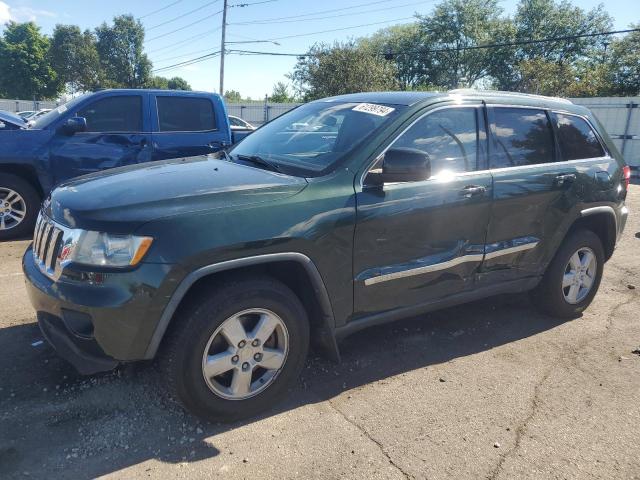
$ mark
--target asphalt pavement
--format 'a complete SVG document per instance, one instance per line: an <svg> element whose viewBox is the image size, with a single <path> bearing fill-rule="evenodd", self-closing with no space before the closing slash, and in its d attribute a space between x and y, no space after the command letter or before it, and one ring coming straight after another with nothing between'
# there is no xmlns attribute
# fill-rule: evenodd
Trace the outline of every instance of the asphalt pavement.
<svg viewBox="0 0 640 480"><path fill-rule="evenodd" d="M186 413L162 392L163 379L152 362L121 367L111 373L82 378L43 341L24 287L20 261L29 240L0 243L0 478L176 478L373 479L380 478L477 479L640 479L640 219L640 186L632 186L628 201L631 212L626 231L611 261L606 265L603 283L591 307L578 320L562 321L539 314L524 295L500 296L363 331L342 342L343 361L340 365L312 356L298 385L283 403L258 418L231 424L206 424Z"/></svg>

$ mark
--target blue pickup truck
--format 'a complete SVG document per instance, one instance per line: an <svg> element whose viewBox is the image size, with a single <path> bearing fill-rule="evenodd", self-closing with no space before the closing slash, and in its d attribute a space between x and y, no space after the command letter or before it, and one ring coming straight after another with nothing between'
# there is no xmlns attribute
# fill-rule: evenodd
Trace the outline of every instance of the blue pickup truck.
<svg viewBox="0 0 640 480"><path fill-rule="evenodd" d="M242 136L242 132L231 132L225 105L221 97L213 93L158 90L105 90L78 97L46 114L30 124L12 123L8 117L0 131L0 240L21 237L32 232L41 200L57 185L71 178L105 169L176 157L209 154L229 146Z"/></svg>

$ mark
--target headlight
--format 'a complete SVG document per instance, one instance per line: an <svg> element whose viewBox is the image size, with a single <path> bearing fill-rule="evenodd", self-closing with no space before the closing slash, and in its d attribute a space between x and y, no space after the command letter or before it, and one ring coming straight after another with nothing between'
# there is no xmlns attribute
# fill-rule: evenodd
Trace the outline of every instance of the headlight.
<svg viewBox="0 0 640 480"><path fill-rule="evenodd" d="M114 267L133 266L139 263L151 246L152 238L132 235L117 235L92 231L72 230L65 235L59 257L62 264L71 262L95 266L110 266Z"/></svg>

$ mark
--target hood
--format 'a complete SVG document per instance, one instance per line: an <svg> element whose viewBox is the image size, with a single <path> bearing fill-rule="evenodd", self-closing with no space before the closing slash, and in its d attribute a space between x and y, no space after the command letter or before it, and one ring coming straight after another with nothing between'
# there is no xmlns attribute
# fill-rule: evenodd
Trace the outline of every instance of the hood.
<svg viewBox="0 0 640 480"><path fill-rule="evenodd" d="M0 110L0 121L6 123L10 123L17 126L26 128L27 124L22 117L7 111Z"/></svg>
<svg viewBox="0 0 640 480"><path fill-rule="evenodd" d="M169 160L113 169L77 178L61 185L52 192L44 207L48 216L68 227L119 233L130 233L142 224L159 218L225 208L232 208L273 201L296 194L308 184L304 178L294 177L204 156Z"/></svg>

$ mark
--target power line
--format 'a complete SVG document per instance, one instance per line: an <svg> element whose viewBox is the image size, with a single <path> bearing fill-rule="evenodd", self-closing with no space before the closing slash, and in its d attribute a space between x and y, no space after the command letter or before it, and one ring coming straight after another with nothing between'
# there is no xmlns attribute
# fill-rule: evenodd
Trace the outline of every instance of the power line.
<svg viewBox="0 0 640 480"><path fill-rule="evenodd" d="M213 17L218 15L224 11L219 9L219 11L201 18L184 26L181 27L151 38L144 42L147 43L153 41L157 39L162 38L177 32L182 31L192 26L203 22Z"/></svg>
<svg viewBox="0 0 640 480"><path fill-rule="evenodd" d="M267 3L272 3L277 1L279 0L261 0L263 1L259 1L247 3L242 3L230 5L228 6L229 8L238 7L245 7L250 6Z"/></svg>
<svg viewBox="0 0 640 480"><path fill-rule="evenodd" d="M169 57L165 57L153 60L154 64L158 62L162 63L171 60L188 57L206 52L210 52L210 46L209 48L197 50L198 51L193 51Z"/></svg>
<svg viewBox="0 0 640 480"><path fill-rule="evenodd" d="M206 8L214 4L219 2L221 0L214 0L207 3L190 11L168 20L150 27L146 27L146 31L152 30L157 28L174 22Z"/></svg>
<svg viewBox="0 0 640 480"><path fill-rule="evenodd" d="M383 56L392 55L401 55L421 53L431 53L452 52L468 50L498 48L531 44L570 40L599 36L605 36L636 32L640 31L640 27L634 29L630 29L602 32L555 37L551 37L540 39L525 40L513 42L489 44L485 45L477 45L457 48L449 47L434 49L424 49L400 51L373 52L373 55L379 55ZM252 55L279 56L305 57L312 56L319 56L323 54L270 52L243 50L230 50L229 53Z"/></svg>
<svg viewBox="0 0 640 480"><path fill-rule="evenodd" d="M172 44L149 51L148 54L156 53L170 48L175 48L179 46L183 45L191 41L202 38L208 35L219 31L221 27L216 27L216 28L197 34L177 42L172 43Z"/></svg>
<svg viewBox="0 0 640 480"><path fill-rule="evenodd" d="M389 0L379 0L377 1L364 3L347 7L318 11L309 13L289 16L270 18L266 19L254 20L232 23L235 25L260 24L274 22L280 20L301 18L315 15L347 10L354 9L365 6L370 6L385 3L389 3Z"/></svg>
<svg viewBox="0 0 640 480"><path fill-rule="evenodd" d="M384 21L364 24L350 26L348 27L339 28L320 31L297 34L279 37L273 37L266 40L281 40L285 39L302 37L325 33L340 31L349 30L354 28L358 28L368 26L379 25L387 23L400 21L405 20L413 19L415 17L401 17L403 18L398 18Z"/></svg>
<svg viewBox="0 0 640 480"><path fill-rule="evenodd" d="M148 13L137 18L142 19L143 19L156 14L165 10L166 10L175 5L182 2L182 0L178 0L174 2L163 7Z"/></svg>
<svg viewBox="0 0 640 480"><path fill-rule="evenodd" d="M153 73L156 73L169 70L176 68L187 66L207 60L212 58L220 54L220 51L216 51L196 58L164 67L152 70Z"/></svg>
<svg viewBox="0 0 640 480"><path fill-rule="evenodd" d="M311 21L329 19L343 17L352 15L357 14L365 14L389 10L389 6L380 8L373 9L356 12L345 13L334 15L310 18L298 19L281 20L277 21L263 22L259 23L260 25L275 24L294 23ZM413 2L400 5L395 5L394 8L401 8L409 6L417 5L426 3L423 1L419 1L417 2ZM258 22L242 22L238 23L231 23L228 25L237 25L258 24Z"/></svg>

